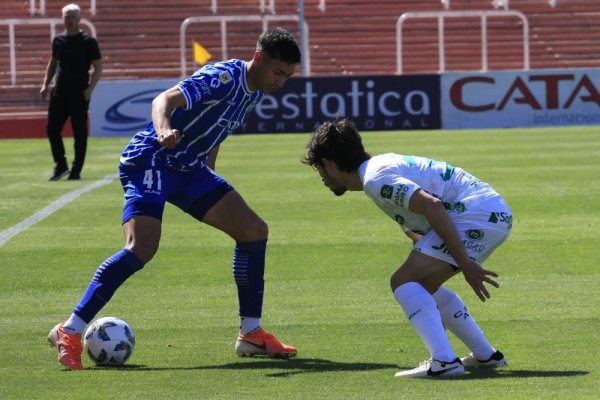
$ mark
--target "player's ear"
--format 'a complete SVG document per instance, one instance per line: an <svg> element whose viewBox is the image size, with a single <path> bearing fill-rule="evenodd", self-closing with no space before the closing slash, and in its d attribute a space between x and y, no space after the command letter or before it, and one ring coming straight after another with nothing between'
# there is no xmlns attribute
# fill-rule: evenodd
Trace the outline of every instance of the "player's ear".
<svg viewBox="0 0 600 400"><path fill-rule="evenodd" d="M321 158L321 163L326 171L330 170L333 168L337 168L337 167L336 163L332 160L325 158Z"/></svg>
<svg viewBox="0 0 600 400"><path fill-rule="evenodd" d="M260 50L256 50L253 57L253 62L259 63L262 58L264 53Z"/></svg>

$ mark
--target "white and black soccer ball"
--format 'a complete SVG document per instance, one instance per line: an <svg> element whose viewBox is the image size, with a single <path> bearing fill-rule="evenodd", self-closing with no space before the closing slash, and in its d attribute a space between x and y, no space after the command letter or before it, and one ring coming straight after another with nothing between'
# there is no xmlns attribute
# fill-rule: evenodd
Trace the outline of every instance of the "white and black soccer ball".
<svg viewBox="0 0 600 400"><path fill-rule="evenodd" d="M114 366L123 365L132 355L135 345L135 339L133 331L129 325L124 321L118 318L112 317L106 317L93 321L85 331L83 344L84 350L88 355L97 365L110 366Z"/></svg>

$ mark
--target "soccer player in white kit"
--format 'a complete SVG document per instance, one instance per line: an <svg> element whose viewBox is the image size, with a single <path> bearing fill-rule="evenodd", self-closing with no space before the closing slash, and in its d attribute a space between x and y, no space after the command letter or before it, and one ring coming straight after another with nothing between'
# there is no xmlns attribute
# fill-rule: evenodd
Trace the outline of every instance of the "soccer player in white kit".
<svg viewBox="0 0 600 400"><path fill-rule="evenodd" d="M363 191L391 218L398 223L407 236L413 240L414 246L408 257L392 276L390 281L393 294L416 331L430 352L431 358L413 369L396 373L396 377L453 377L462 375L465 367L500 367L508 364L503 354L491 345L468 311L460 297L441 285L460 271L481 301L491 298L485 284L500 286L493 278L498 276L495 272L483 269L481 265L499 245L506 240L512 229L512 215L509 206L493 188L462 169L447 163L416 156L407 156L392 153L372 156L364 150L359 132L351 121L344 119L335 122L326 122L316 129L307 147L307 153L303 162L317 169L324 183L338 197L349 191ZM458 359L451 346L445 328L455 334L472 351L469 355Z"/></svg>

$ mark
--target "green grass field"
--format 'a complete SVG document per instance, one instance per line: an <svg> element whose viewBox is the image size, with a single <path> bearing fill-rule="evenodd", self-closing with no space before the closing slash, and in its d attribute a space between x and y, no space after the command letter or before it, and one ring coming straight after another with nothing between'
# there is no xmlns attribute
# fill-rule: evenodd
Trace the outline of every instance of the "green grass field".
<svg viewBox="0 0 600 400"><path fill-rule="evenodd" d="M395 379L394 372L415 366L429 356L389 291L389 276L411 249L400 229L360 192L336 198L322 184L316 172L299 162L309 135L236 135L222 145L216 169L240 191L250 205L269 223L264 327L300 350L293 360L239 359L233 349L238 327L236 290L231 273L232 239L196 222L172 206L166 207L160 251L150 264L128 281L98 316L117 316L131 323L138 343L130 362L123 368L97 368L84 356L84 372L63 371L45 337L55 323L67 318L100 263L123 246L120 220L123 194L117 181L86 193L40 222L14 236L0 248L0 399L477 399L600 399L600 358L598 352L600 273L600 210L600 134L597 127L560 128L471 131L385 132L364 133L364 142L370 153L394 152L426 156L458 165L493 185L508 201L514 213L513 234L485 265L500 274L501 288L493 290L491 300L482 304L459 275L447 285L460 294L494 345L505 353L511 365L499 371L468 371L462 379L444 380ZM0 234L68 193L116 173L118 158L127 140L93 138L81 181L46 182L51 167L47 140L5 140L0 142ZM468 351L452 336L456 352L462 356ZM70 157L73 141L66 141Z"/></svg>

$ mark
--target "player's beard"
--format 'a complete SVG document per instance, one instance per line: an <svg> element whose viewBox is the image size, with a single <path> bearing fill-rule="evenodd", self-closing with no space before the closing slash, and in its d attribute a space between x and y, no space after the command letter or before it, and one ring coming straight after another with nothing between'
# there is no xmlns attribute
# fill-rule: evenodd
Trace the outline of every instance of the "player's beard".
<svg viewBox="0 0 600 400"><path fill-rule="evenodd" d="M343 185L342 184L338 185L335 183L333 178L328 174L324 171L320 172L321 176L321 179L324 185L330 189L336 196L342 196L347 190L347 188Z"/></svg>
<svg viewBox="0 0 600 400"><path fill-rule="evenodd" d="M330 188L331 191L338 197L343 195L347 190L346 188Z"/></svg>

